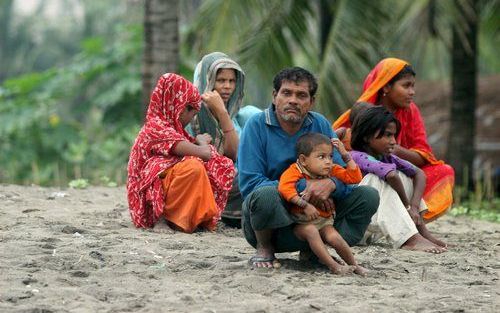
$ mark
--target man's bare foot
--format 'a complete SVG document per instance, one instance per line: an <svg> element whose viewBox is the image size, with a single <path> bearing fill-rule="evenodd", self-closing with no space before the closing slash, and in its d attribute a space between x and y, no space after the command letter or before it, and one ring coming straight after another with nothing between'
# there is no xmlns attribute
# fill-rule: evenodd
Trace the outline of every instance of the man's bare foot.
<svg viewBox="0 0 500 313"><path fill-rule="evenodd" d="M436 245L441 247L446 248L448 247L448 244L441 240L433 236L432 234L427 228L425 224L421 224L423 225L419 225L417 228L419 232L422 236Z"/></svg>
<svg viewBox="0 0 500 313"><path fill-rule="evenodd" d="M369 271L369 270L359 265L356 265L354 271L354 273L359 275L363 277L366 277L368 275Z"/></svg>
<svg viewBox="0 0 500 313"><path fill-rule="evenodd" d="M332 266L329 268L332 272L333 274L340 275L344 275L353 273L355 269L355 266L336 264L338 265Z"/></svg>
<svg viewBox="0 0 500 313"><path fill-rule="evenodd" d="M414 251L420 251L438 254L442 253L447 251L447 249L443 247L437 245L428 240L418 233L408 239L401 247L401 249L404 249Z"/></svg>
<svg viewBox="0 0 500 313"><path fill-rule="evenodd" d="M276 259L273 251L263 248L259 248L261 249L257 249L256 254L249 259L249 263L252 268L276 268L276 269L281 267L281 264L278 259Z"/></svg>

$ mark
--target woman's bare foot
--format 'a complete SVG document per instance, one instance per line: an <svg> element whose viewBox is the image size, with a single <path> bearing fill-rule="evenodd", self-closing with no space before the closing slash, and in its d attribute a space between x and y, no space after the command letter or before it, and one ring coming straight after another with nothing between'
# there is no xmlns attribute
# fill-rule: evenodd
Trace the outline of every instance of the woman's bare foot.
<svg viewBox="0 0 500 313"><path fill-rule="evenodd" d="M438 254L442 253L447 251L447 249L443 247L437 245L428 240L418 233L411 237L405 242L401 248L402 249L404 249L414 251L420 251Z"/></svg>
<svg viewBox="0 0 500 313"><path fill-rule="evenodd" d="M363 277L366 277L368 275L369 271L369 270L359 265L356 265L354 271L354 273L359 275Z"/></svg>
<svg viewBox="0 0 500 313"><path fill-rule="evenodd" d="M336 264L338 265L332 266L330 266L329 269L331 270L333 274L340 275L344 275L353 273L355 269L355 266Z"/></svg>
<svg viewBox="0 0 500 313"><path fill-rule="evenodd" d="M446 248L448 247L447 243L433 236L432 234L427 228L425 224L424 224L417 226L417 228L419 232L422 236L436 245L441 247Z"/></svg>

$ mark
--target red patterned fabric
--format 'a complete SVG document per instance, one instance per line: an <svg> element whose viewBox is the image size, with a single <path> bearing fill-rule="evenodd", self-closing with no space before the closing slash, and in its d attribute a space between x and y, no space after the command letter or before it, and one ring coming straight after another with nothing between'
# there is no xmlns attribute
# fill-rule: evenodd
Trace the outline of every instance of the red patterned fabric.
<svg viewBox="0 0 500 313"><path fill-rule="evenodd" d="M172 150L178 142L183 141L194 142L194 138L187 133L182 126L179 116L189 103L195 110L200 110L201 100L198 90L187 79L175 74L167 73L160 78L151 96L145 123L139 133L131 150L128 167L127 193L131 218L136 227L152 227L163 213L165 198L159 174L185 158L173 155ZM230 159L218 154L212 145L212 158L204 163L220 213L213 218L215 223L220 218L220 214L225 206L234 176L234 165Z"/></svg>

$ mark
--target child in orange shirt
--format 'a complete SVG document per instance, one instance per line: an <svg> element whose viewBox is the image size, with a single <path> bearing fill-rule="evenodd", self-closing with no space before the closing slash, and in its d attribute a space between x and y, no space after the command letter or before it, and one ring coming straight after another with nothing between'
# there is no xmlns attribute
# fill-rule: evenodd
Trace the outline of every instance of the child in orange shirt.
<svg viewBox="0 0 500 313"><path fill-rule="evenodd" d="M362 178L361 171L344 147L341 141L336 138L332 139L318 133L308 133L299 138L296 146L298 158L296 163L294 163L284 172L280 178L278 189L283 198L292 204L291 211L297 222L293 232L299 239L307 241L313 253L318 257L320 262L324 264L335 274L344 274L352 272L365 276L368 271L356 263L353 255L347 243L333 227L334 212L320 210L302 198L297 191L297 183L302 179L320 179L334 177L347 184L359 183ZM338 149L343 159L347 164L346 168L333 163L332 156L334 146ZM340 264L329 253L324 242L333 247L339 255L348 265Z"/></svg>

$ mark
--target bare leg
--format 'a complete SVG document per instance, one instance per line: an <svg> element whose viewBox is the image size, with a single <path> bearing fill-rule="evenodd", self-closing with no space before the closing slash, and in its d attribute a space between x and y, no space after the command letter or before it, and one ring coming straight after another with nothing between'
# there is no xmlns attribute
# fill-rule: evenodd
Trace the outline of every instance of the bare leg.
<svg viewBox="0 0 500 313"><path fill-rule="evenodd" d="M422 236L433 243L441 247L446 248L447 248L448 245L446 243L439 239L433 236L426 226L426 224L424 223L419 224L421 225L417 225L417 229Z"/></svg>
<svg viewBox="0 0 500 313"><path fill-rule="evenodd" d="M257 241L256 250L257 250L255 256L249 261L252 261L252 266L260 268L266 268L279 267L279 262L276 263L272 261L273 259L277 261L274 257L274 248L271 242L272 235L273 229L267 229L265 230L255 231ZM262 259L266 259L269 261L253 261L254 260Z"/></svg>
<svg viewBox="0 0 500 313"><path fill-rule="evenodd" d="M299 239L307 241L310 247L313 252L318 258L321 263L325 265L335 274L340 274L340 275L349 273L353 271L353 267L345 265L341 265L334 260L330 255L322 240L318 230L314 225L310 224L300 224L295 226L294 231L295 234Z"/></svg>
<svg viewBox="0 0 500 313"><path fill-rule="evenodd" d="M403 249L415 251L420 251L439 254L447 251L446 248L436 245L427 239L423 237L420 233L417 233L409 238L401 247Z"/></svg>
<svg viewBox="0 0 500 313"><path fill-rule="evenodd" d="M347 264L354 267L354 273L363 276L367 276L368 270L362 266L358 265L350 248L346 241L342 237L335 229L333 226L325 226L319 231L322 239L335 249L338 254Z"/></svg>

